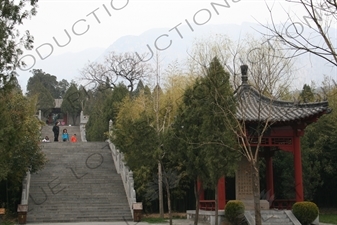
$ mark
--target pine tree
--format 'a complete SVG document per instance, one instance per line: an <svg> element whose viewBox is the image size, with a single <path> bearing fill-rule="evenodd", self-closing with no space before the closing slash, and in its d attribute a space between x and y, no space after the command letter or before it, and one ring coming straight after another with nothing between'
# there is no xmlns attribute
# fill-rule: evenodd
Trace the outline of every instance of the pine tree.
<svg viewBox="0 0 337 225"><path fill-rule="evenodd" d="M219 178L225 175L229 175L233 173L238 159L237 143L235 134L227 124L235 120L235 102L233 96L233 91L229 82L229 74L225 72L218 59L214 58L207 69L205 76L198 78L193 86L186 90L184 96L183 105L174 127L178 138L181 144L180 155L187 160L187 171L194 179L198 178L202 180L203 184L215 190L216 208L218 207L217 196L217 186ZM198 193L196 193L196 199L198 200ZM197 204L196 208L199 208Z"/></svg>

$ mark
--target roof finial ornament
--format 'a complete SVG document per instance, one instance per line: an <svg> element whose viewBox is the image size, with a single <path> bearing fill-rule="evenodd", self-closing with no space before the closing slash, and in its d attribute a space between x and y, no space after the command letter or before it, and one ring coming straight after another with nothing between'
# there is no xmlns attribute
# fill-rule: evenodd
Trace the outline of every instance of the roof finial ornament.
<svg viewBox="0 0 337 225"><path fill-rule="evenodd" d="M247 73L248 69L248 65L242 65L240 66L241 70L242 80L242 84L248 84L248 78Z"/></svg>

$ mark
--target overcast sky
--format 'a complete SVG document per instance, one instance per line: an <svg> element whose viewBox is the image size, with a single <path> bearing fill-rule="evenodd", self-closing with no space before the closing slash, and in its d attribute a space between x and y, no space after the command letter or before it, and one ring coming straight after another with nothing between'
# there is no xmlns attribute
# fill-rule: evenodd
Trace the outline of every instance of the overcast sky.
<svg viewBox="0 0 337 225"><path fill-rule="evenodd" d="M173 28L179 25L187 25L186 19L195 30L203 24L210 24L229 23L240 24L243 22L256 22L254 21L264 22L270 19L266 4L274 5L275 9L273 10L277 18L283 18L278 15L285 15L280 5L283 4L284 9L288 10L288 6L283 3L285 1L243 0L227 0L228 8L219 5L226 5L226 1L222 0L151 0L108 0L104 1L84 0L44 0L39 2L38 14L24 24L24 29L28 29L34 35L36 48L46 43L53 45L53 53L55 55L66 52L74 52L83 50L92 47L107 47L120 37L127 35L138 35L152 28ZM69 39L66 34L65 29L71 38L70 43L63 47L58 47L53 38L57 40L60 45L65 45ZM47 49L46 45L39 50Z"/></svg>
<svg viewBox="0 0 337 225"><path fill-rule="evenodd" d="M290 4L283 0L170 0L107 0L103 1L91 0L43 0L38 3L38 14L25 22L22 28L29 31L35 38L33 51L27 51L23 54L33 56L24 58L28 65L32 62L32 58L39 59L38 53L42 58L50 54L54 56L68 52L78 52L89 48L96 47L106 48L119 38L126 35L138 35L152 28L166 28L172 32L176 32L179 26L187 25L196 30L205 24L240 24L244 22L270 23L270 17L267 5L273 8L273 16L276 23L286 22L288 12L293 15L296 20L303 23L303 16L306 15L303 9L295 4Z"/></svg>

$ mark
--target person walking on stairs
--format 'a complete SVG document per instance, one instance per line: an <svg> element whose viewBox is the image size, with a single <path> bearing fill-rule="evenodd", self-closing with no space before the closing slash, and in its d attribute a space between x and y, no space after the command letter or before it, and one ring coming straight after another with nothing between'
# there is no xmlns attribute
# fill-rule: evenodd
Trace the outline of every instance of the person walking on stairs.
<svg viewBox="0 0 337 225"><path fill-rule="evenodd" d="M58 142L59 132L59 122L56 122L52 129L52 130L54 134L54 142Z"/></svg>

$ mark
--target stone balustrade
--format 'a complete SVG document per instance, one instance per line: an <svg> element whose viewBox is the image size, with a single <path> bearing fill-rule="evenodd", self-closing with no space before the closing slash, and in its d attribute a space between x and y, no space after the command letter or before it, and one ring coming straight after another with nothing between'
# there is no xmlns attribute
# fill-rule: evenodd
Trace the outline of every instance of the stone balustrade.
<svg viewBox="0 0 337 225"><path fill-rule="evenodd" d="M134 189L134 185L133 172L125 165L124 160L124 156L122 152L120 152L110 140L106 140L109 144L109 145L114 163L117 171L121 176L124 186L128 201L130 209L132 213L132 216L134 216L132 207L135 202L136 204L136 193Z"/></svg>
<svg viewBox="0 0 337 225"><path fill-rule="evenodd" d="M126 165L124 161L124 155L120 150L116 149L115 145L108 139L107 141L109 145L117 172L118 173L120 174L123 182L128 201L130 209L132 213L133 218L134 217L133 212L133 204L136 203L136 193L134 188L134 184L133 173ZM109 135L112 135L112 131L113 123L111 119L109 122Z"/></svg>

